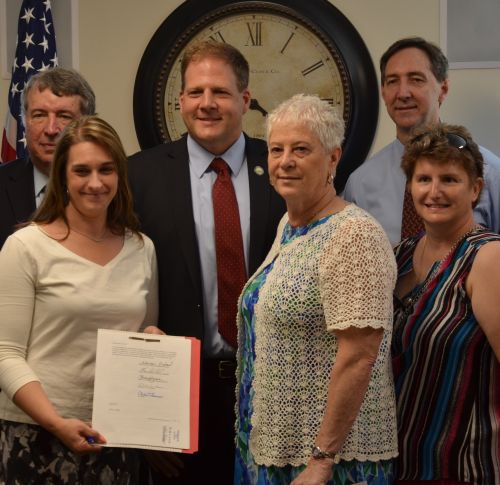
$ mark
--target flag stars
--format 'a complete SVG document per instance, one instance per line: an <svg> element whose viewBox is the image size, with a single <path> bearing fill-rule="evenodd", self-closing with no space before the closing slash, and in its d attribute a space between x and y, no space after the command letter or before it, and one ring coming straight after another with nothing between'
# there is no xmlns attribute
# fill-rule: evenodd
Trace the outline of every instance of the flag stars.
<svg viewBox="0 0 500 485"><path fill-rule="evenodd" d="M18 93L22 92L21 91L18 87L19 83L12 83L11 90L11 95L14 96Z"/></svg>
<svg viewBox="0 0 500 485"><path fill-rule="evenodd" d="M47 34L50 34L49 28L51 24L50 22L47 22L45 15L39 19L43 22L45 30Z"/></svg>
<svg viewBox="0 0 500 485"><path fill-rule="evenodd" d="M32 66L33 58L29 59L26 56L25 58L25 62L20 66L23 67L25 70L25 72L28 72L29 69L34 69L33 64Z"/></svg>
<svg viewBox="0 0 500 485"><path fill-rule="evenodd" d="M41 72L45 71L51 67L50 64L50 62L47 66L42 60L42 66L37 70L40 72Z"/></svg>
<svg viewBox="0 0 500 485"><path fill-rule="evenodd" d="M31 75L47 70L59 64L56 52L56 45L50 0L25 0L19 11L18 31L16 38L16 47L12 69L12 77L8 92L9 104L9 114L6 125L10 136L8 140L9 153L15 152L15 158L24 158L26 154L26 140L20 115L21 109L21 94L24 86Z"/></svg>
<svg viewBox="0 0 500 485"><path fill-rule="evenodd" d="M33 14L33 12L34 8L26 8L25 10L25 14L20 18L25 20L28 25L30 21L32 18L34 21L35 17Z"/></svg>
<svg viewBox="0 0 500 485"><path fill-rule="evenodd" d="M34 34L30 34L26 33L25 38L25 39L21 42L25 44L26 49L30 48L29 47L29 45L34 45L32 38Z"/></svg>
<svg viewBox="0 0 500 485"><path fill-rule="evenodd" d="M44 35L43 39L44 40L37 45L39 45L43 47L44 53L48 50L49 46L48 45L48 41L46 37Z"/></svg>

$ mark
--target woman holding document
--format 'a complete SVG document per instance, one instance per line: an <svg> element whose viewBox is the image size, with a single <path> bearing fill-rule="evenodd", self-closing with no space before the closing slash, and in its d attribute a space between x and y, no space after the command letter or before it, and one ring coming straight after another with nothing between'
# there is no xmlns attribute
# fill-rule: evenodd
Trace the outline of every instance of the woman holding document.
<svg viewBox="0 0 500 485"><path fill-rule="evenodd" d="M134 450L98 447L106 439L88 424L91 419L97 328L137 331L157 322L157 287L156 258L152 242L138 231L126 174L126 156L118 136L113 128L99 117L84 117L69 124L57 146L46 196L30 223L10 236L0 252L0 399L0 483L13 483L22 476L22 484L43 483L136 483L139 461Z"/></svg>

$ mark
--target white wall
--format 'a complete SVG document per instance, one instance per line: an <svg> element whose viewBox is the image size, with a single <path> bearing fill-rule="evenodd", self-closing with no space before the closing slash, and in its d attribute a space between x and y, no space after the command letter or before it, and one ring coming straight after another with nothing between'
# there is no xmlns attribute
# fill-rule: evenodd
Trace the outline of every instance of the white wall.
<svg viewBox="0 0 500 485"><path fill-rule="evenodd" d="M181 4L183 0L148 0L142 3L135 0L79 0L79 46L80 70L92 85L96 93L99 114L113 124L121 136L128 154L139 150L134 128L132 100L135 75L143 52L152 35L168 14ZM354 0L332 0L333 4L346 15L358 30L367 45L378 71L378 61L382 53L391 43L399 38L412 35L418 35L439 44L439 2L435 0ZM500 154L500 69L475 69L469 70L450 71L450 93L443 107L442 116L444 120L465 125L470 129L480 143ZM379 124L372 152L380 148L394 137L394 126L388 117L382 104ZM5 118L9 80L0 79L0 127Z"/></svg>

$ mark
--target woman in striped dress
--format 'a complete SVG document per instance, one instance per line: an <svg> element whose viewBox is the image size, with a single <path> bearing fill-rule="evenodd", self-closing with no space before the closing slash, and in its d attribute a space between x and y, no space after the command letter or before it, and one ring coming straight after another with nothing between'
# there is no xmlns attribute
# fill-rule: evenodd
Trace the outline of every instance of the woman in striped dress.
<svg viewBox="0 0 500 485"><path fill-rule="evenodd" d="M393 344L393 364L398 407L399 458L397 475L401 484L459 484L492 485L500 482L500 237L475 224L472 210L479 198L483 182L483 161L477 146L463 127L441 124L435 128L415 134L406 147L402 165L417 212L424 222L425 233L403 240L395 250L398 267Z"/></svg>

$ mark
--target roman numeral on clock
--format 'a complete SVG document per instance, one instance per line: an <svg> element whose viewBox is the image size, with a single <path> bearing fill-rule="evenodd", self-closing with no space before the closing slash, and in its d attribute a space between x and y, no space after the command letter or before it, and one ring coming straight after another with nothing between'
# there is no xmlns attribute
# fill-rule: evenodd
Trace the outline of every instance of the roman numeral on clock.
<svg viewBox="0 0 500 485"><path fill-rule="evenodd" d="M305 76L309 75L310 74L316 70L320 68L324 65L324 62L321 60L316 63L301 71L302 75Z"/></svg>
<svg viewBox="0 0 500 485"><path fill-rule="evenodd" d="M211 35L209 35L209 37L212 41L226 43L226 42L220 31L216 31Z"/></svg>
<svg viewBox="0 0 500 485"><path fill-rule="evenodd" d="M249 32L249 36L245 45L248 46L250 45L255 46L262 46L262 22L247 22L246 24Z"/></svg>

